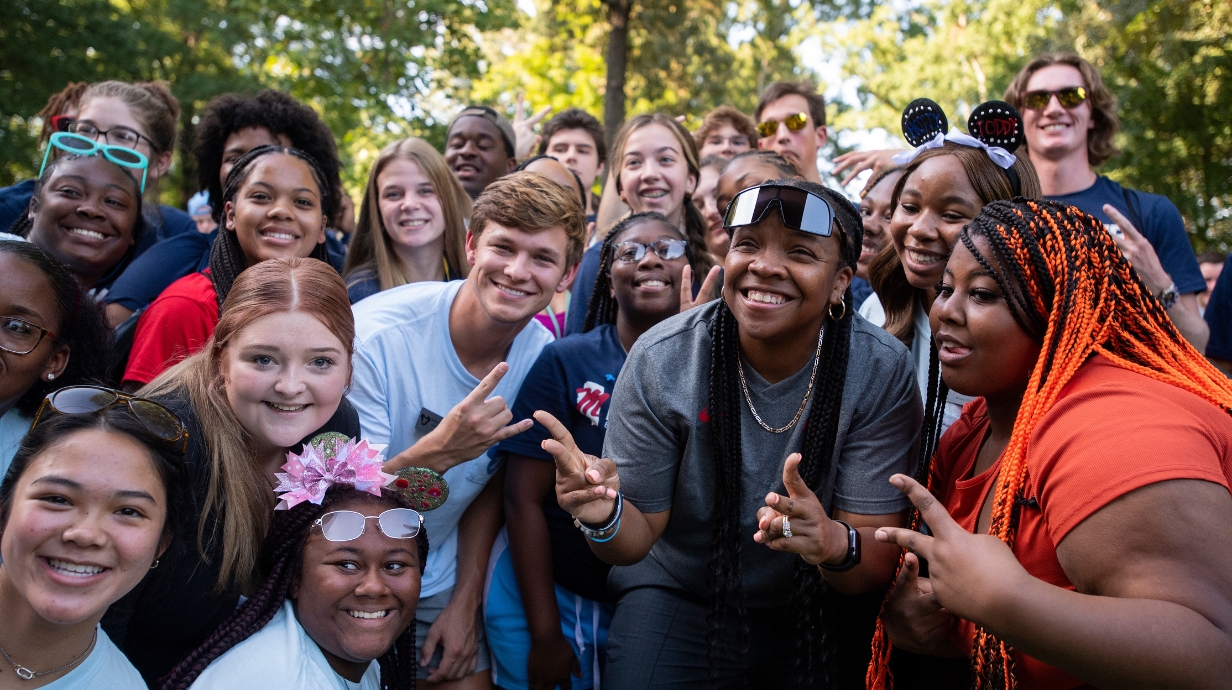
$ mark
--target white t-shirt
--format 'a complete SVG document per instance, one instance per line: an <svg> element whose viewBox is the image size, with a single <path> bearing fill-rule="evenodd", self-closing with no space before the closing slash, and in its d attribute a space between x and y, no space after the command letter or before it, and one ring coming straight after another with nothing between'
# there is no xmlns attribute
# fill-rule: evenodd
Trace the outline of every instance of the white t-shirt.
<svg viewBox="0 0 1232 690"><path fill-rule="evenodd" d="M318 646L308 635L295 616L291 600L287 600L282 607L263 628L210 663L191 686L189 690L230 690L234 688L257 688L261 690L380 690L380 670L378 661L371 661L359 683L350 682L333 670Z"/></svg>
<svg viewBox="0 0 1232 690"><path fill-rule="evenodd" d="M21 441L29 429L32 420L19 413L17 409L13 408L0 417L0 480L6 474L13 458L20 445Z"/></svg>
<svg viewBox="0 0 1232 690"><path fill-rule="evenodd" d="M98 636L94 648L84 660L66 675L47 685L42 686L41 690L147 690L147 686L139 673L99 626L97 630Z"/></svg>
<svg viewBox="0 0 1232 690"><path fill-rule="evenodd" d="M387 444L386 457L391 457L410 447L433 428L481 382L461 365L449 333L449 312L455 298L467 281L421 282L382 291L354 305L357 339L352 387L347 399L358 409L363 437L371 442ZM456 582L457 526L459 518L499 468L499 460L486 452L443 473L449 485L449 497L441 507L423 514L431 547L422 584L422 599L449 589ZM509 370L493 392L511 406L524 378L545 345L554 339L548 330L532 319L515 339L506 358Z"/></svg>
<svg viewBox="0 0 1232 690"><path fill-rule="evenodd" d="M913 316L914 336L910 349L916 364L917 379L923 401L927 406L928 380L931 341L931 328L929 320L929 313L917 299ZM943 434L961 414L963 406L975 398L963 395L952 390L948 393L942 428ZM884 328L886 315L877 294L873 293L868 297L859 310L860 315L873 324Z"/></svg>

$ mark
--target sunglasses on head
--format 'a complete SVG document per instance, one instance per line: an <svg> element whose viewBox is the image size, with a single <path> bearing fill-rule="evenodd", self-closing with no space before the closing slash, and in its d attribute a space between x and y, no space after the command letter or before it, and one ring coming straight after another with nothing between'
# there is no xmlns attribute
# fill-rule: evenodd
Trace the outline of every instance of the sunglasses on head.
<svg viewBox="0 0 1232 690"><path fill-rule="evenodd" d="M159 403L113 389L97 386L70 386L51 393L42 402L31 424L31 430L45 417L56 415L95 414L123 403L130 414L140 422L150 433L173 446L181 456L185 454L189 434L181 419L172 411Z"/></svg>
<svg viewBox="0 0 1232 690"><path fill-rule="evenodd" d="M417 511L404 508L396 508L383 511L377 516L366 516L356 511L346 510L333 511L325 514L312 523L321 528L323 536L329 541L338 542L350 541L358 538L364 534L367 520L376 519L380 530L385 536L396 539L410 539L417 536L423 524L423 518Z"/></svg>
<svg viewBox="0 0 1232 690"><path fill-rule="evenodd" d="M782 121L790 131L798 131L802 129L808 121L808 113L800 112L788 116ZM779 120L773 119L769 119L758 124L757 127L758 132L762 138L773 136L778 130Z"/></svg>
<svg viewBox="0 0 1232 690"><path fill-rule="evenodd" d="M639 262L645 257L647 250L651 250L660 258L664 260L674 260L685 256L687 245L686 241L677 239L663 239L650 243L642 243L634 241L627 241L619 243L614 247L614 259L624 262Z"/></svg>
<svg viewBox="0 0 1232 690"><path fill-rule="evenodd" d="M1076 107L1086 100L1087 96L1086 88L1081 87L1070 87L1054 91L1040 90L1023 93L1022 102L1024 107L1033 110L1041 110L1046 109L1053 96L1056 96L1060 104L1066 108Z"/></svg>
<svg viewBox="0 0 1232 690"><path fill-rule="evenodd" d="M131 148L106 144L100 144L88 137L69 132L58 132L51 135L39 173L40 179L47 166L53 148L66 152L86 156L101 155L108 160L127 169L141 170L140 193L144 194L148 165L148 160L145 155Z"/></svg>
<svg viewBox="0 0 1232 690"><path fill-rule="evenodd" d="M743 190L732 199L725 212L723 226L730 230L741 226L757 224L763 220L773 205L777 205L784 225L792 229L824 237L832 235L835 217L833 209L827 200L804 189L784 185L766 184Z"/></svg>

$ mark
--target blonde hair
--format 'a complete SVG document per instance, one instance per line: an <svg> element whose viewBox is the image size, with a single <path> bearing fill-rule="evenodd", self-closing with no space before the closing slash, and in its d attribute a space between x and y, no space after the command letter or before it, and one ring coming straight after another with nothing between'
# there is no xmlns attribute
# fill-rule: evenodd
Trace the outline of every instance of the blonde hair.
<svg viewBox="0 0 1232 690"><path fill-rule="evenodd" d="M221 361L233 338L248 324L270 314L295 311L308 313L319 319L344 345L348 368L353 352L355 333L353 316L343 281L329 265L317 260L294 257L264 261L242 272L229 291L213 335L201 351L168 370L141 390L143 396L172 395L186 397L200 425L207 456L208 490L197 531L198 549L205 555L207 543L221 536L222 550L217 591L250 588L256 577L257 561L274 506L274 496L262 468L255 462L249 435L231 409L222 378Z"/></svg>
<svg viewBox="0 0 1232 690"><path fill-rule="evenodd" d="M465 255L466 221L471 213L471 200L448 167L442 155L423 139L411 137L393 143L382 149L371 169L360 208L359 219L351 241L343 272L348 278L359 269L371 268L378 278L380 290L387 290L407 283L381 214L378 181L379 175L392 160L401 159L415 162L429 180L440 202L444 224L444 258L447 269L446 279L467 277L470 268Z"/></svg>

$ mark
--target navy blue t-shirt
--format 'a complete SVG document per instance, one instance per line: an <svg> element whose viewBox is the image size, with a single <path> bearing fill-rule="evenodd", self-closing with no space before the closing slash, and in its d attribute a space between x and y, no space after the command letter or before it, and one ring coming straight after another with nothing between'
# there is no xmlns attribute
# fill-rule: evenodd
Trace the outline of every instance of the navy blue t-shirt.
<svg viewBox="0 0 1232 690"><path fill-rule="evenodd" d="M1051 200L1071 205L1095 217L1107 225L1113 222L1103 211L1103 204L1110 204L1133 222L1153 247L1163 268L1171 277L1181 295L1202 292L1205 288L1205 282L1201 273L1181 216L1175 205L1163 196L1125 188L1105 176L1098 176L1095 184L1085 190L1069 194L1046 197ZM1126 191L1133 209L1126 206Z"/></svg>
<svg viewBox="0 0 1232 690"><path fill-rule="evenodd" d="M217 235L217 229L208 234L196 233L194 225L194 232L181 234L159 242L132 262L116 280L106 298L106 303L117 303L133 311L146 307L173 282L186 275L203 270L208 267L210 252L213 242Z"/></svg>
<svg viewBox="0 0 1232 690"><path fill-rule="evenodd" d="M601 455L607 424L611 393L626 357L614 325L604 324L586 333L568 336L547 345L524 379L512 408L514 421L530 418L535 410L547 411L566 425L582 452L597 456ZM611 566L597 559L567 512L561 509L553 495L542 504L549 531L555 582L577 595L596 601L611 600L605 583ZM531 429L501 442L496 449L498 453L511 453L550 462L554 459L539 445L550 436L545 427L537 422Z"/></svg>
<svg viewBox="0 0 1232 690"><path fill-rule="evenodd" d="M1209 328L1210 334L1206 349L1206 356L1232 362L1232 277L1229 270L1232 265L1232 257L1228 257L1224 265L1224 272L1221 273L1211 294L1204 316Z"/></svg>
<svg viewBox="0 0 1232 690"><path fill-rule="evenodd" d="M575 278L570 299L570 307L566 314L565 335L571 335L581 333L591 297L599 271L602 242L593 245L585 251Z"/></svg>
<svg viewBox="0 0 1232 690"><path fill-rule="evenodd" d="M851 281L850 288L854 302L848 307L857 311L873 292L871 285L868 281L857 276L853 276Z"/></svg>

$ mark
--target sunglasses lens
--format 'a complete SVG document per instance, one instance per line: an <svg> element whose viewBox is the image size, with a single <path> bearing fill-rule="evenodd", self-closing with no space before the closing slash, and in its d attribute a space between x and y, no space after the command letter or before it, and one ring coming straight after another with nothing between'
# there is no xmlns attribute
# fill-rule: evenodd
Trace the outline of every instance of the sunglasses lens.
<svg viewBox="0 0 1232 690"><path fill-rule="evenodd" d="M79 414L96 412L106 408L118 399L114 392L105 389L89 387L74 387L60 390L52 395L51 403L56 410L63 414Z"/></svg>
<svg viewBox="0 0 1232 690"><path fill-rule="evenodd" d="M118 163L135 167L141 167L144 163L140 155L134 150L124 147L113 147L108 152L111 158Z"/></svg>
<svg viewBox="0 0 1232 690"><path fill-rule="evenodd" d="M147 400L133 399L130 404L135 415L151 432L165 440L175 440L181 436L183 428L181 421L171 412L161 405Z"/></svg>
<svg viewBox="0 0 1232 690"><path fill-rule="evenodd" d="M787 117L784 121L790 131L798 131L804 127L807 122L807 115L804 113L798 113Z"/></svg>
<svg viewBox="0 0 1232 690"><path fill-rule="evenodd" d="M383 533L388 537L402 539L407 539L416 537L420 530L421 518L419 513L409 509L398 508L384 511L379 517L378 522Z"/></svg>
<svg viewBox="0 0 1232 690"><path fill-rule="evenodd" d="M326 539L332 541L349 541L360 537L364 530L365 518L362 514L352 511L336 511L325 514L321 519L322 532Z"/></svg>
<svg viewBox="0 0 1232 690"><path fill-rule="evenodd" d="M1070 87L1057 92L1058 100L1064 107L1071 108L1081 104L1086 98L1086 93L1084 88L1080 87Z"/></svg>
<svg viewBox="0 0 1232 690"><path fill-rule="evenodd" d="M768 137L773 136L776 132L779 124L777 120L768 120L757 124L757 130L761 137Z"/></svg>
<svg viewBox="0 0 1232 690"><path fill-rule="evenodd" d="M57 146L63 150L74 152L80 152L84 153L93 151L96 147L95 143L81 137L69 136L63 136L58 139Z"/></svg>
<svg viewBox="0 0 1232 690"><path fill-rule="evenodd" d="M730 228L751 224L760 219L760 212L764 210L764 204L758 210L758 202L762 189L755 187L739 193L728 206L724 220L724 226Z"/></svg>
<svg viewBox="0 0 1232 690"><path fill-rule="evenodd" d="M1036 91L1024 94L1023 99L1023 104L1025 108L1033 110L1040 110L1045 109L1052 95L1047 92L1043 92Z"/></svg>

